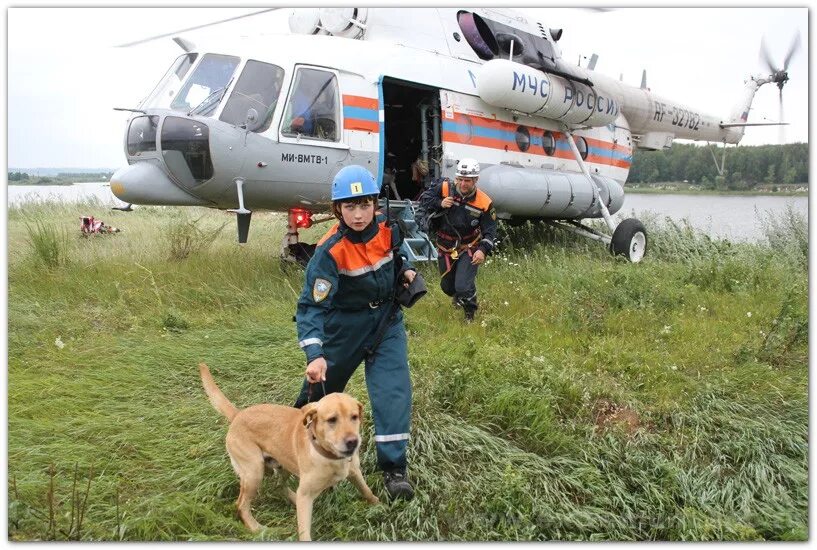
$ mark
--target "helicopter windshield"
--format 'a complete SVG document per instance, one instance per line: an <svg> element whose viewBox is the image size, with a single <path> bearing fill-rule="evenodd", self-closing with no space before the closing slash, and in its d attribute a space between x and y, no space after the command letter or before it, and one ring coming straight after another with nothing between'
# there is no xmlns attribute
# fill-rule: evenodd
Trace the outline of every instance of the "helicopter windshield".
<svg viewBox="0 0 817 550"><path fill-rule="evenodd" d="M154 103L167 101L177 93L185 76L199 55L195 53L188 53L178 57L171 66L148 97L138 107L154 105Z"/></svg>
<svg viewBox="0 0 817 550"><path fill-rule="evenodd" d="M227 86L239 62L239 57L214 54L206 54L190 76L187 81L171 103L170 108L174 110L187 112L199 105L214 92ZM213 101L206 110L196 113L207 117L215 110L219 102Z"/></svg>
<svg viewBox="0 0 817 550"><path fill-rule="evenodd" d="M254 132L264 132L269 128L279 96L284 76L284 70L280 67L275 65L253 60L248 60L237 82L235 87L220 116L220 120L237 125L247 124L247 129Z"/></svg>

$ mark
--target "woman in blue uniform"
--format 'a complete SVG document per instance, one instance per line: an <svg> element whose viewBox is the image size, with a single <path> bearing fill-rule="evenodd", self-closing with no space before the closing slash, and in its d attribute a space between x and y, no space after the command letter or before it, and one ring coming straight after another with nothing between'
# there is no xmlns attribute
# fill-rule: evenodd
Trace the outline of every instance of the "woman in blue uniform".
<svg viewBox="0 0 817 550"><path fill-rule="evenodd" d="M379 189L371 173L362 166L353 165L341 169L335 177L332 186L332 209L339 222L323 236L306 268L305 285L298 301L296 316L299 344L307 356L306 379L295 405L299 407L321 398L326 393L341 392L360 363L365 360L365 377L373 412L378 465L383 472L386 490L392 498L412 498L413 489L406 476L406 451L409 434L412 392L407 359L407 341L402 311L393 303L398 284L409 285L417 273L407 261L398 257L402 237L396 227L389 227L383 214L374 215ZM379 344L375 342L381 321L386 322Z"/></svg>

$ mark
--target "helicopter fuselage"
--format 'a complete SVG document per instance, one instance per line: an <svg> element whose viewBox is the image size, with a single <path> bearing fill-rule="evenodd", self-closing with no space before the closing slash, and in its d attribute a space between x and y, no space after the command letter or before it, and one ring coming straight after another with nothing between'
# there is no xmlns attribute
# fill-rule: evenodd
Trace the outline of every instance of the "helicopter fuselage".
<svg viewBox="0 0 817 550"><path fill-rule="evenodd" d="M252 210L328 209L331 179L340 168L351 163L367 166L382 184L398 179L410 198L414 191L406 173L415 159L425 160L429 178L451 176L458 158L475 157L486 170L479 184L493 197L499 217L570 219L602 216L592 185L596 185L611 214L623 205L624 189L635 146L660 150L677 138L737 143L743 130L718 127L720 119L580 67L572 71L593 84L556 84L556 78L508 59L508 76L496 77L504 104L488 103L480 94L480 80L489 66L459 34L456 8L428 8L415 10L372 8L365 40L319 35L276 35L219 44L218 48L182 55L140 108L147 113L131 117L124 141L129 165L117 172L110 181L113 192L122 200L138 204L198 205L224 209L239 208L239 193L243 193L243 206ZM565 137L571 131L579 152L595 183L589 183ZM532 23L505 17L504 24L530 30ZM483 7L481 13L501 19L500 13Z"/></svg>

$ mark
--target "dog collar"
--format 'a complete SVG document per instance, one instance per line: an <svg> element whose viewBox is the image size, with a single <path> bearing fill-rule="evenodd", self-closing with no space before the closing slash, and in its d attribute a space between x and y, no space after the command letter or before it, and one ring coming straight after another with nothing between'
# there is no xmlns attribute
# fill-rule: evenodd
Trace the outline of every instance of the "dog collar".
<svg viewBox="0 0 817 550"><path fill-rule="evenodd" d="M319 454L325 458L332 460L340 460L348 458L351 462L352 457L338 456L330 452L321 446L317 441L316 437L311 429L311 421L309 426L307 426L307 430L310 442L315 449Z"/></svg>

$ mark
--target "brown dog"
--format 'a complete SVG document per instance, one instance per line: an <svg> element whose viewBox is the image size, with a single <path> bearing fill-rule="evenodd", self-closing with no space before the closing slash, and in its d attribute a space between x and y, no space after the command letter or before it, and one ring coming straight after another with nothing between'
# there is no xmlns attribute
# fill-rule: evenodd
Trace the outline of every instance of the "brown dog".
<svg viewBox="0 0 817 550"><path fill-rule="evenodd" d="M300 478L297 493L285 488L288 497L296 506L299 540L311 540L311 522L313 502L321 492L348 477L371 504L380 502L368 486L361 472L358 453L360 442L359 431L362 414L362 405L348 394L332 393L299 409L280 405L262 404L239 410L227 399L215 383L206 364L201 363L199 367L202 383L212 405L231 422L226 438L226 446L233 467L240 479L240 492L236 503L241 519L250 530L257 531L262 527L251 514L251 504L258 491L266 468L286 471Z"/></svg>

